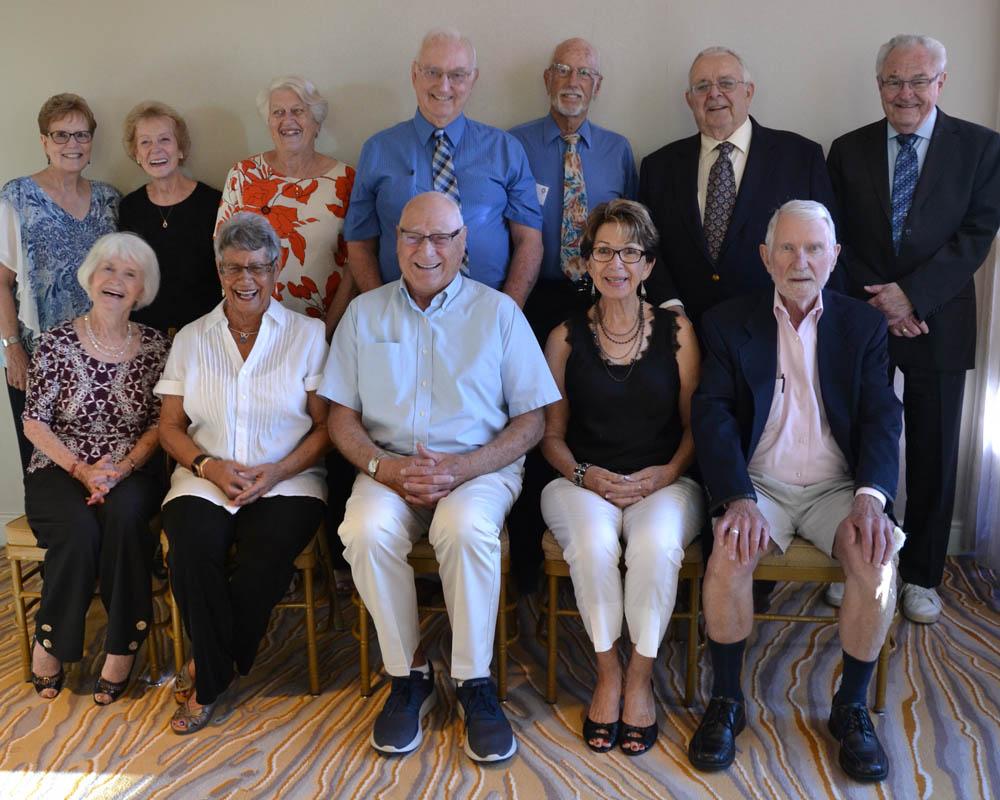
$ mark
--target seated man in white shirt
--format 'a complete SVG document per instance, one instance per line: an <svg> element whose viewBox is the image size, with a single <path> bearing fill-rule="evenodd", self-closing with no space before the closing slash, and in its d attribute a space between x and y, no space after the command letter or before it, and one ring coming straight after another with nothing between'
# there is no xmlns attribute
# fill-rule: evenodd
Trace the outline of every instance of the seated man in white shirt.
<svg viewBox="0 0 1000 800"><path fill-rule="evenodd" d="M458 206L445 195L432 192L416 196L404 207L397 231L397 250L402 278L357 297L336 331L319 393L332 401L329 431L336 446L359 470L339 533L358 590L374 621L386 671L392 678L392 691L373 727L372 746L383 753L407 753L420 745L422 718L435 703L433 670L421 647L413 573L406 560L413 542L427 534L436 554L453 633L451 671L466 726L466 753L476 761L501 761L516 752L516 742L489 675L500 586L500 529L521 488L523 454L538 442L543 430L542 408L560 397L533 333L518 307L509 297L460 274L467 232Z"/></svg>
<svg viewBox="0 0 1000 800"><path fill-rule="evenodd" d="M746 724L740 672L744 646L753 622L752 573L773 544L785 550L796 533L839 560L847 577L839 627L844 661L842 682L834 698L828 727L840 744L839 764L852 778L865 781L883 780L889 764L867 713L867 687L895 608L896 557L904 538L888 514L897 483L901 407L888 380L887 325L877 310L864 303L824 289L840 250L829 211L816 201L793 200L782 205L771 219L760 253L774 288L721 303L702 316L702 340L705 356L700 384L692 403L692 432L714 522L714 548L707 565L703 592L708 645L713 665L712 700L689 746L689 761L700 770L722 770L734 761L736 737Z"/></svg>

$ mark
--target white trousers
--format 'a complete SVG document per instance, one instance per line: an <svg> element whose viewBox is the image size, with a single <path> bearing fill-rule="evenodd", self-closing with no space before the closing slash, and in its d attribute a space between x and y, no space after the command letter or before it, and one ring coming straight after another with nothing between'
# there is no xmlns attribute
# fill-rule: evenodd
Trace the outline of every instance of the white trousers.
<svg viewBox="0 0 1000 800"><path fill-rule="evenodd" d="M560 477L548 484L540 495L543 518L562 548L569 567L578 607L587 633L597 653L607 651L621 635L623 612L633 645L640 654L654 659L672 614L685 547L696 538L704 517L704 498L698 483L684 476L623 510L591 491ZM623 590L620 567L623 539L625 544L626 571Z"/></svg>
<svg viewBox="0 0 1000 800"><path fill-rule="evenodd" d="M415 541L427 534L440 566L440 578L452 628L451 675L458 680L489 677L501 581L500 529L521 488L521 464L516 462L502 470L467 481L438 502L434 510L409 505L392 490L362 473L356 478L339 531L357 590L371 615L377 633L385 669L392 676L407 676L420 641L414 574L406 559Z"/></svg>

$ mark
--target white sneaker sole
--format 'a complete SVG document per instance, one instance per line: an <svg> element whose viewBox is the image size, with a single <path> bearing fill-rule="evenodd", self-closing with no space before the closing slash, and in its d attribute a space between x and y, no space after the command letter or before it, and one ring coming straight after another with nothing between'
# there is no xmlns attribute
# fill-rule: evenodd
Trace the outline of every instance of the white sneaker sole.
<svg viewBox="0 0 1000 800"><path fill-rule="evenodd" d="M463 749L467 756L471 759L478 762L493 762L502 761L507 759L514 755L517 749L517 743L516 736L512 736L512 742L509 751L503 754L498 754L480 755L471 749L469 742L467 728L463 743ZM464 708L460 702L457 702L459 717L464 721Z"/></svg>
<svg viewBox="0 0 1000 800"><path fill-rule="evenodd" d="M391 745L378 744L375 739L373 730L369 740L372 747L378 751L387 754L398 754L411 752L417 748L421 744L423 736L422 731L424 719L437 703L437 692L435 690L427 697L421 706L419 712L419 719L416 734L413 740L403 746L397 748Z"/></svg>

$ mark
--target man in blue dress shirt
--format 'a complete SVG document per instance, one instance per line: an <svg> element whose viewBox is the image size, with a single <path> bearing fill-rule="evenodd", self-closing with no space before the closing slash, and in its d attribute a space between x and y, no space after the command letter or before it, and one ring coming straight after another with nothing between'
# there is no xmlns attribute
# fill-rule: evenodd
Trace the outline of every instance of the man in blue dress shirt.
<svg viewBox="0 0 1000 800"><path fill-rule="evenodd" d="M462 112L478 77L475 48L455 30L439 29L427 33L410 71L419 109L413 118L373 135L362 147L345 226L351 272L362 293L401 277L396 255L396 224L406 203L415 195L432 190L444 192L459 204L468 229L467 252L462 272L492 288L503 290L522 307L537 277L541 256L541 219L533 178L522 146L508 133L466 118Z"/></svg>
<svg viewBox="0 0 1000 800"><path fill-rule="evenodd" d="M552 328L564 321L578 305L590 299L585 286L579 287L577 271L564 262L574 254L563 243L565 204L567 190L568 152L572 146L578 153L582 171L583 213L604 202L617 198L635 199L638 188L638 177L631 146L625 137L591 123L587 118L591 101L598 96L602 82L599 51L584 39L572 38L558 44L543 75L551 105L548 115L513 128L510 132L524 147L537 187L538 200L541 206L543 253L539 279L525 307L525 313L542 345Z"/></svg>

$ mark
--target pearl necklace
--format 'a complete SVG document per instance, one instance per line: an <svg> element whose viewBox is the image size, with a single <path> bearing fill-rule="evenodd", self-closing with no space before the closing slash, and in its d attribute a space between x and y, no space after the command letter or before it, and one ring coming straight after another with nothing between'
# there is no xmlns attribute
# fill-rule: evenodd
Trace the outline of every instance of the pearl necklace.
<svg viewBox="0 0 1000 800"><path fill-rule="evenodd" d="M85 314L83 319L85 331L91 344L95 351L110 359L122 359L130 348L133 335L133 327L131 323L127 323L127 333L123 344L119 349L115 349L104 344L98 339L92 327L89 314Z"/></svg>

